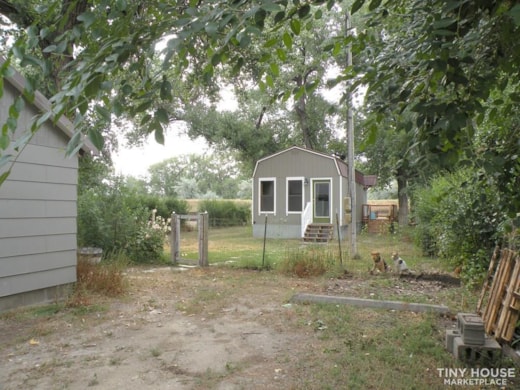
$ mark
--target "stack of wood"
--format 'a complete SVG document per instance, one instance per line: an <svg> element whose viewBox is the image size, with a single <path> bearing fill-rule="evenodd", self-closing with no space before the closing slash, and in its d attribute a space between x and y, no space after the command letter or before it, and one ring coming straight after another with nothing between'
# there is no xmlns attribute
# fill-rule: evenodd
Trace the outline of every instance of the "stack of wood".
<svg viewBox="0 0 520 390"><path fill-rule="evenodd" d="M494 336L496 340L502 343L511 343L520 313L520 255L513 250L496 248L490 263L486 280L484 284L477 307L477 313L481 314L483 319L486 333ZM487 303L485 309L481 310L484 301L487 296Z"/></svg>

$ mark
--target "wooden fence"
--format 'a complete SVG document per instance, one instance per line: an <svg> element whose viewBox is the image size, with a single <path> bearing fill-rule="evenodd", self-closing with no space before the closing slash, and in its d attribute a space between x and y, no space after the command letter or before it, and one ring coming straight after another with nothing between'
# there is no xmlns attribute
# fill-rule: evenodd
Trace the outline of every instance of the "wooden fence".
<svg viewBox="0 0 520 390"><path fill-rule="evenodd" d="M191 214L183 215L179 215L174 212L171 217L171 249L172 263L177 264L181 258L180 255L181 229L181 220L193 221L197 221L198 231L198 266L205 267L209 265L208 258L208 245L209 217L208 213Z"/></svg>

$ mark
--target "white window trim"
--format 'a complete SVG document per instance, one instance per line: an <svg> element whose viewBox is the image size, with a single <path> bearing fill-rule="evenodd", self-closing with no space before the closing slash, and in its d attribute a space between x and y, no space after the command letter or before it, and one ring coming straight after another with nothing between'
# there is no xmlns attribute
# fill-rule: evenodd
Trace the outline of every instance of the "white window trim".
<svg viewBox="0 0 520 390"><path fill-rule="evenodd" d="M258 181L258 215L265 215L267 214L276 215L277 205L277 184L276 177L267 177L263 178L259 178ZM273 205L273 211L262 211L261 208L261 198L262 196L261 191L262 187L261 183L265 181L274 182Z"/></svg>
<svg viewBox="0 0 520 390"><path fill-rule="evenodd" d="M305 192L304 183L305 179L302 175L302 177L287 177L286 180L286 191L285 195L286 207L286 215L293 214L302 214L304 209L305 201ZM289 181L301 181L302 189L302 200L301 211L289 211Z"/></svg>
<svg viewBox="0 0 520 390"><path fill-rule="evenodd" d="M314 183L317 181L328 181L329 183L329 223L332 223L333 217L333 211L334 193L333 178L331 177L317 177L311 179L311 186L312 184L311 191L311 197L313 212L312 211L313 217L314 218L323 218L315 216L314 201L315 196L314 191Z"/></svg>

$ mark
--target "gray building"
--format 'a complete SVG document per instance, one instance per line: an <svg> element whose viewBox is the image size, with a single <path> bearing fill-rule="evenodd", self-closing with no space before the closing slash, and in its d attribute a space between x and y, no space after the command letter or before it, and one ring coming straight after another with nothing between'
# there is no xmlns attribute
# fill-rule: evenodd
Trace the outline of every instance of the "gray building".
<svg viewBox="0 0 520 390"><path fill-rule="evenodd" d="M271 238L303 238L308 224L335 224L337 215L343 236L350 222L349 171L346 163L338 157L325 154L300 147L295 146L259 160L256 164L253 175L253 192L252 207L253 237L262 237L264 233L266 215L268 220L267 227L267 236ZM356 171L356 198L358 206L355 211L359 229L361 225L362 206L367 200L367 189L375 183L375 176L368 176Z"/></svg>
<svg viewBox="0 0 520 390"><path fill-rule="evenodd" d="M11 169L10 175L0 186L0 311L23 305L53 301L67 293L76 279L77 249L77 202L78 156L66 157L64 152L73 133L73 124L63 116L54 124L51 120L46 121L25 146L16 151L14 145L7 152L13 154L8 164L0 167L0 175ZM29 104L26 100L18 119L14 140L29 132L35 117L51 109L50 102L40 93L36 92L34 101ZM4 78L3 94L0 99L0 127L9 119L9 108L17 98L22 96L25 84L24 78L15 71L11 76ZM95 147L86 139L82 152L95 152ZM5 62L0 57L0 66Z"/></svg>

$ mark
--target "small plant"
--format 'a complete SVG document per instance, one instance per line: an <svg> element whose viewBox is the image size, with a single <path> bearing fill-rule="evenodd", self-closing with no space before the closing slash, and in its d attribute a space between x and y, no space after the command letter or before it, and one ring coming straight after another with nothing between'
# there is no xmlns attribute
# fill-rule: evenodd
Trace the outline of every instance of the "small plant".
<svg viewBox="0 0 520 390"><path fill-rule="evenodd" d="M335 268L336 262L335 256L328 248L314 247L307 247L309 248L291 250L286 253L286 256L279 265L278 268L282 273L295 275L301 278L317 276L323 275Z"/></svg>
<svg viewBox="0 0 520 390"><path fill-rule="evenodd" d="M157 358L158 357L161 355L161 351L156 347L150 350L152 356Z"/></svg>
<svg viewBox="0 0 520 390"><path fill-rule="evenodd" d="M121 294L125 291L126 285L123 272L127 265L127 261L121 256L117 256L97 264L92 262L87 259L79 258L77 264L77 282L75 292L69 299L66 306L73 307L89 306L90 301L88 292L92 293L96 293L108 296L116 296Z"/></svg>

